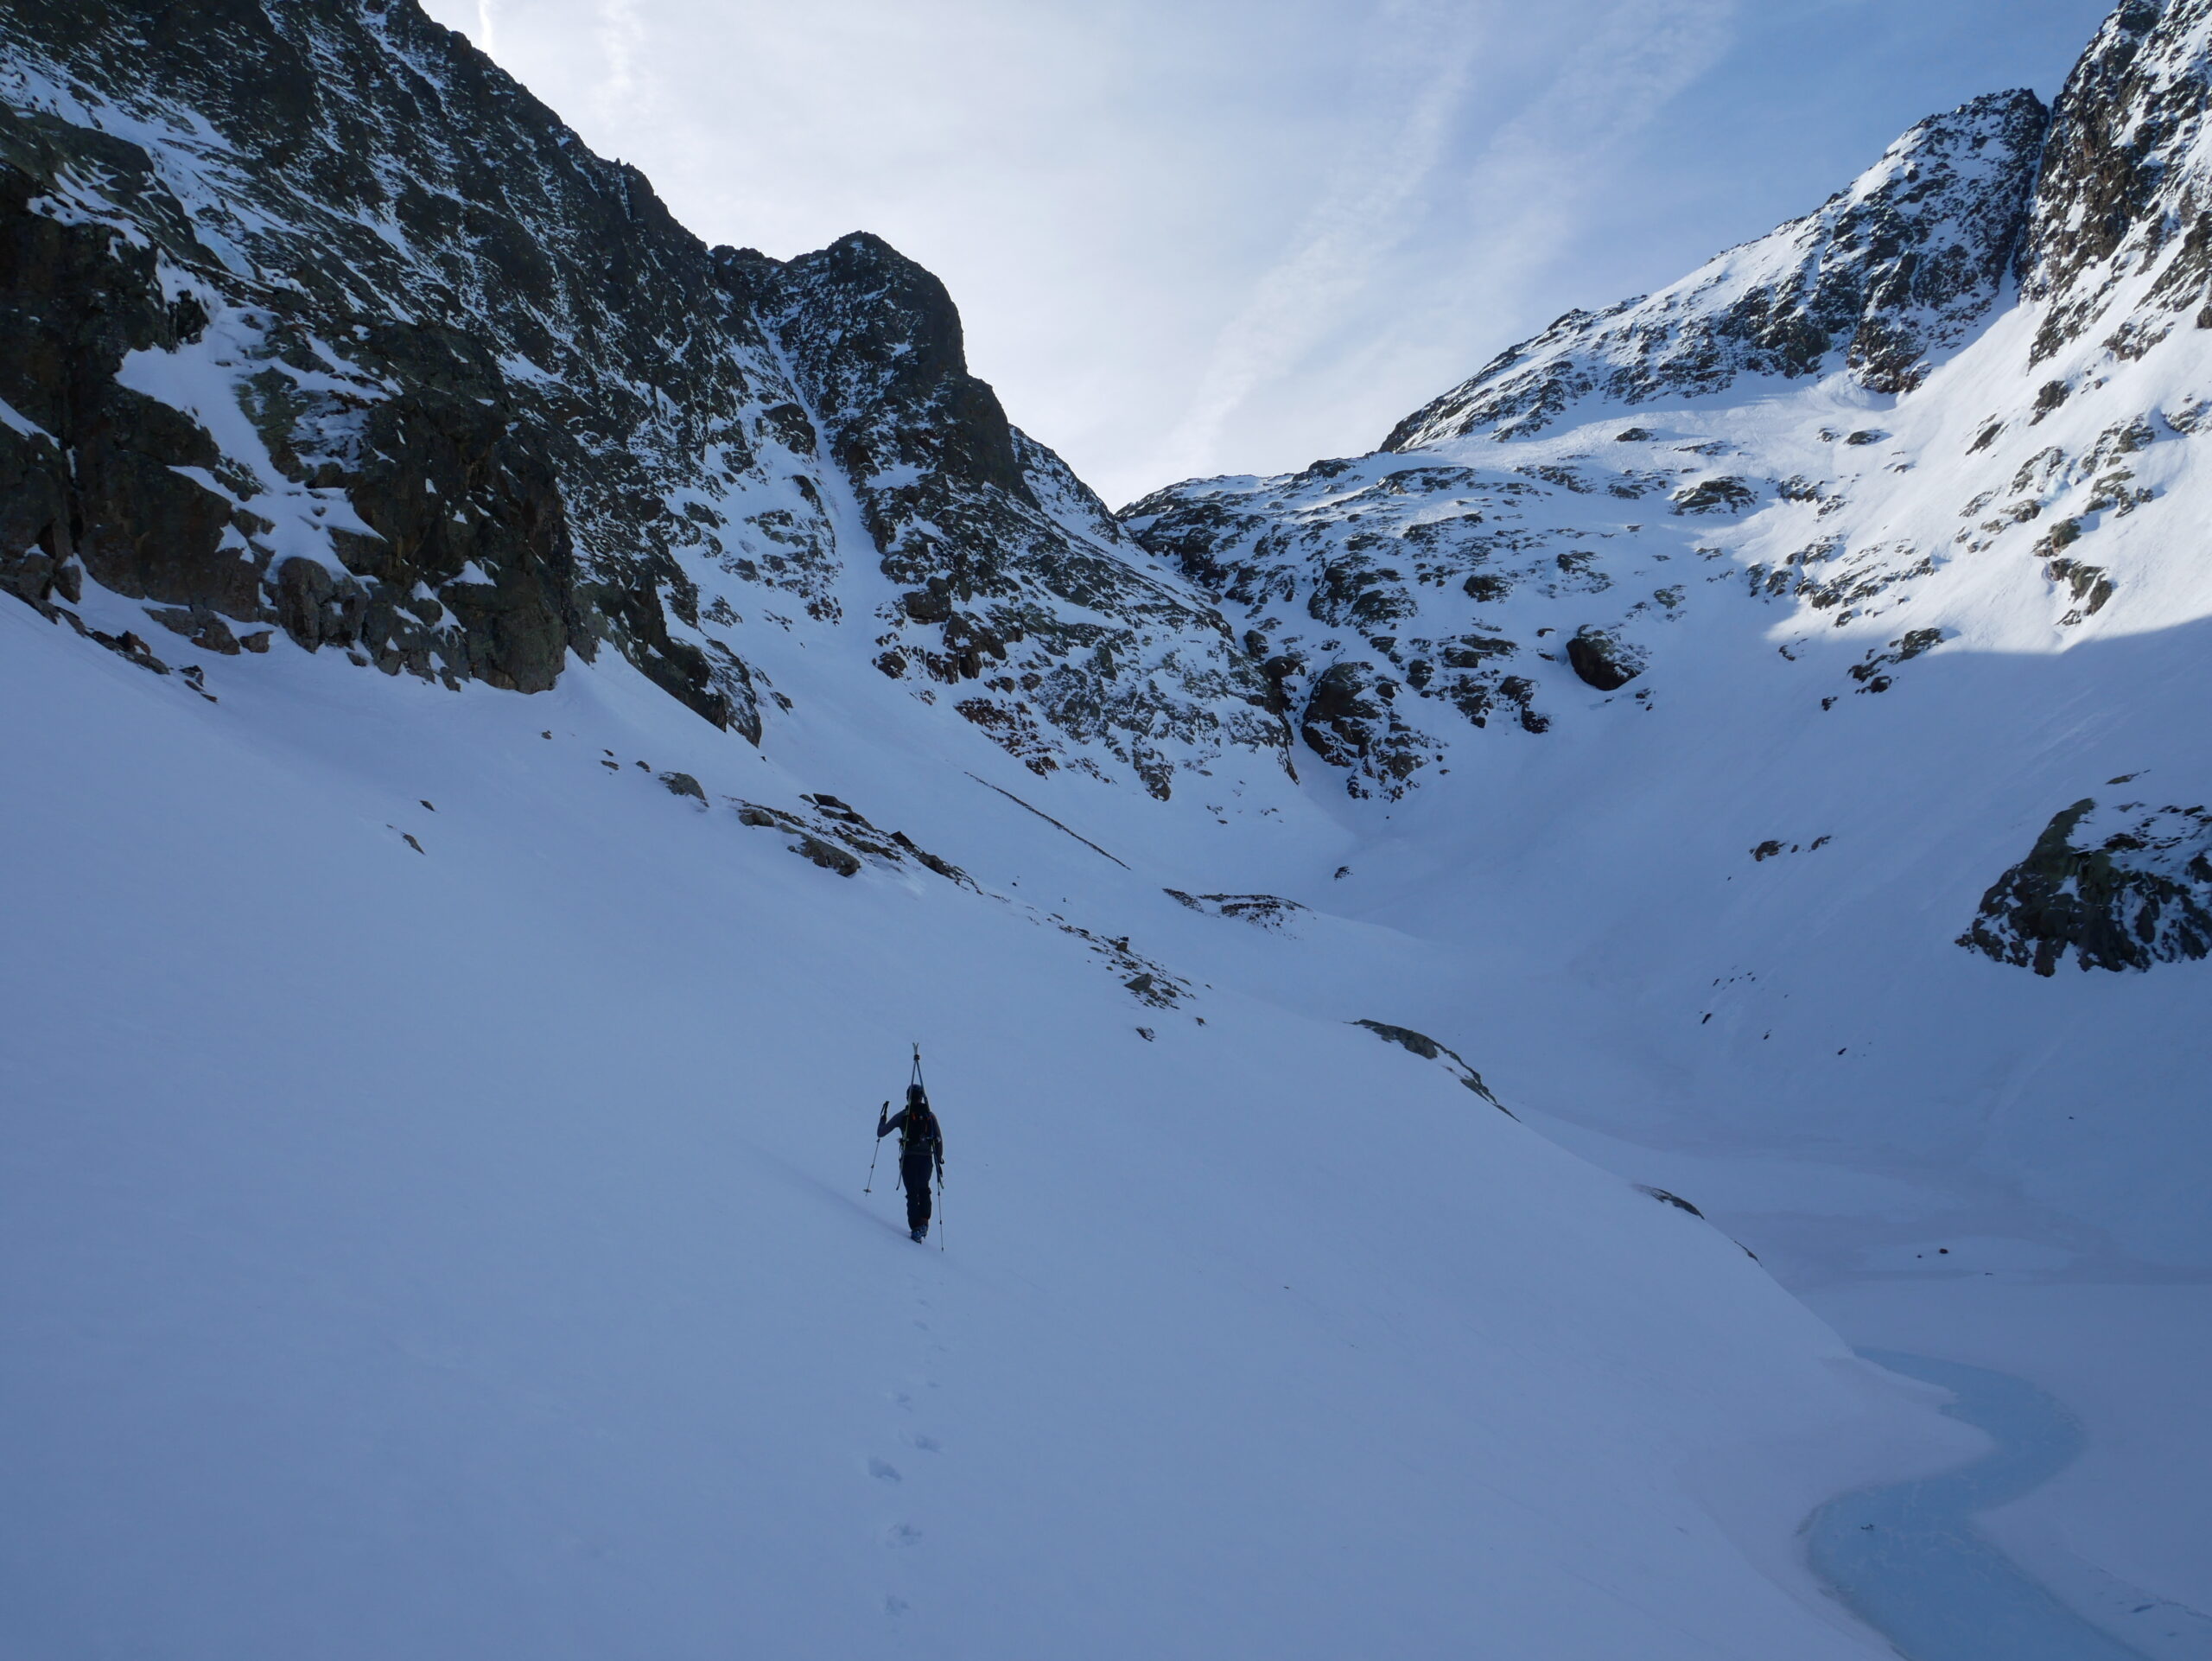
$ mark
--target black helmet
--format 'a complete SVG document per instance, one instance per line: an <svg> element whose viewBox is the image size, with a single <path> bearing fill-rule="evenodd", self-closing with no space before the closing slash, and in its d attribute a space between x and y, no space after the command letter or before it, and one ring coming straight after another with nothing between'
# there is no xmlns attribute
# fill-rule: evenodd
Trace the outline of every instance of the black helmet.
<svg viewBox="0 0 2212 1661"><path fill-rule="evenodd" d="M907 1086L906 1099L908 1106L926 1106L926 1097L923 1086L917 1082Z"/></svg>

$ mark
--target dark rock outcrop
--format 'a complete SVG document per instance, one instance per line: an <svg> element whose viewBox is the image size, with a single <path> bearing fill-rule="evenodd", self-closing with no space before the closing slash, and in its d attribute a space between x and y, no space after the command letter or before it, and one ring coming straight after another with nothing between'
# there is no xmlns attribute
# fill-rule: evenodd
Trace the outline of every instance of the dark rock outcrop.
<svg viewBox="0 0 2212 1661"><path fill-rule="evenodd" d="M0 423L0 551L13 591L41 601L85 573L118 593L175 607L204 606L247 621L261 620L255 564L225 547L233 507L221 493L177 469L211 470L221 458L215 442L184 413L117 382L126 354L177 347L196 314L165 302L154 248L135 245L116 227L35 213L32 203L52 190L64 166L99 167L135 191L146 188L148 169L129 144L98 133L76 147L65 124L26 118L0 107L0 394L20 420Z"/></svg>
<svg viewBox="0 0 2212 1661"><path fill-rule="evenodd" d="M1662 1202L1683 1211L1692 1216L1703 1219L1704 1214L1698 1206L1670 1191L1655 1186L1637 1184L1637 1191Z"/></svg>
<svg viewBox="0 0 2212 1661"><path fill-rule="evenodd" d="M659 338L684 313L726 311L701 250L625 171L588 156L542 105L411 5L282 7L222 0L189 9L25 0L1 24L8 48L83 99L143 117L141 135L198 119L222 142L214 149L143 148L34 105L0 111L0 298L16 326L0 333L0 389L56 441L48 493L92 579L117 593L240 621L278 623L302 646L341 646L383 668L532 691L551 686L570 650L589 657L603 636L707 717L728 726L735 713L698 646L671 639L660 594L682 586L651 493L657 462L644 379L716 373L711 351L671 364ZM167 354L139 391L118 373L124 352ZM606 553L579 551L579 519Z"/></svg>
<svg viewBox="0 0 2212 1661"><path fill-rule="evenodd" d="M1197 894L1170 888L1164 892L1186 908L1209 915L1243 921L1264 929L1281 930L1290 918L1308 909L1299 903L1275 895L1245 894Z"/></svg>
<svg viewBox="0 0 2212 1661"><path fill-rule="evenodd" d="M1586 625L1568 640L1566 649L1570 665L1582 680L1602 692L1618 690L1642 673L1647 661L1643 653L1610 632Z"/></svg>
<svg viewBox="0 0 2212 1661"><path fill-rule="evenodd" d="M887 870L904 869L908 860L963 888L976 891L976 885L960 868L920 848L904 832L886 832L874 826L864 815L833 795L822 793L804 797L810 811L799 811L767 806L738 799L729 799L741 824L785 832L790 838L785 846L813 863L846 876L857 875L868 864ZM705 803L704 791L690 774L677 773L659 775L671 793L692 796Z"/></svg>
<svg viewBox="0 0 2212 1661"><path fill-rule="evenodd" d="M1676 514L1734 514L1755 505L1758 493L1739 478L1723 476L1703 480L1678 491L1671 500L1670 510Z"/></svg>
<svg viewBox="0 0 2212 1661"><path fill-rule="evenodd" d="M1452 1050L1424 1034L1399 1026L1362 1018L1351 1023L1363 1028L1385 1041L1402 1047L1417 1055L1442 1066L1465 1087L1510 1117L1514 1117L1486 1086L1479 1074Z"/></svg>
<svg viewBox="0 0 2212 1661"><path fill-rule="evenodd" d="M2082 969L2146 970L2153 964L2212 956L2212 812L2201 805L2145 811L2139 802L2101 810L2094 799L2083 799L2056 815L2022 862L2007 871L1983 896L1975 920L1956 943L1996 959L2050 977L2070 951Z"/></svg>
<svg viewBox="0 0 2212 1661"><path fill-rule="evenodd" d="M1363 796L1370 786L1394 798L1420 767L1433 758L1433 742L1408 725L1394 710L1399 684L1364 660L1336 661L1313 680L1298 727L1306 744L1326 761L1346 771L1352 793Z"/></svg>
<svg viewBox="0 0 2212 1661"><path fill-rule="evenodd" d="M858 232L780 268L747 267L754 300L784 350L865 513L884 574L905 591L882 614L877 666L893 678L960 688L955 708L1040 773L1065 763L1068 740L1100 742L1162 797L1172 789L1174 748L1284 749L1288 733L1259 672L1206 604L1148 576L1131 563L1121 525L1058 458L1011 426L990 387L968 373L958 313L939 281L876 238Z"/></svg>
<svg viewBox="0 0 2212 1661"><path fill-rule="evenodd" d="M1535 683L1503 669L1522 648L1512 638L1462 624L1440 636L1423 616L1426 590L1445 589L1484 604L1524 587L1592 591L1605 585L1587 573L1590 556L1542 531L1516 528L1516 501L1574 486L1498 478L1468 468L1325 461L1285 478L1198 480L1151 494L1122 511L1129 535L1227 606L1243 607L1251 620L1242 643L1265 681L1268 707L1294 716L1306 748L1344 773L1350 793L1396 799L1442 749L1427 719L1483 726L1501 712L1534 732L1548 724L1534 705Z"/></svg>

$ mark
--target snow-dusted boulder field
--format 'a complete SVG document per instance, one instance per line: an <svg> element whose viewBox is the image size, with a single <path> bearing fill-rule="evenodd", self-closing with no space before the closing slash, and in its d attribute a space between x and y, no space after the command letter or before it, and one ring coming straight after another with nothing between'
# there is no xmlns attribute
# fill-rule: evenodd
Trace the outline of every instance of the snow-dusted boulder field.
<svg viewBox="0 0 2212 1661"><path fill-rule="evenodd" d="M1807 1565L1802 1524L1823 1500L1974 1454L1935 1389L1872 1365L1800 1298L1892 1346L1948 1331L1967 1361L2124 1355L2135 1391L2044 1378L2090 1420L2063 1542L2031 1502L2006 1540L2057 1588L2151 1587L2158 1613L2207 1596L2190 1504L2145 1486L2207 1452L2163 1383L2196 1377L2208 1231L2212 754L2203 710L2212 163L2201 128L2212 0L2120 5L2054 105L2004 92L1923 122L1829 203L1655 296L1562 321L1402 423L1380 450L1279 477L1187 481L1113 513L967 371L954 302L933 277L864 232L790 261L705 244L415 0L18 0L0 16L0 1651L45 1658L698 1657L1802 1658L1890 1653ZM918 1040L947 1142L938 1227L912 1244L873 1128ZM2131 1419L2171 1429L2157 1448L2098 1433Z"/></svg>

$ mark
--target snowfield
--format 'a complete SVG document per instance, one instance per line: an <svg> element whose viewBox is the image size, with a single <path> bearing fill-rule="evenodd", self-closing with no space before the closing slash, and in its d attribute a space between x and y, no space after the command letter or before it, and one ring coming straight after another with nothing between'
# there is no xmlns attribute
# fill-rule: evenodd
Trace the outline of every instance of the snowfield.
<svg viewBox="0 0 2212 1661"><path fill-rule="evenodd" d="M617 667L572 674L542 697L396 684L280 645L269 661L210 667L213 705L12 607L0 614L10 729L9 1028L4 1402L10 1647L37 1655L1167 1655L1501 1652L1559 1657L1877 1654L1796 1565L1790 1532L1826 1492L1964 1454L1920 1391L1859 1362L1722 1232L1568 1156L1432 1066L1350 1025L1217 981L1170 1012L1140 1006L1087 948L1027 911L1144 919L1140 945L1163 954L1235 930L1222 964L1289 944L1199 915L910 746L915 707L884 682L870 716L815 734L855 805L965 866L988 897L928 874L836 876L740 820L721 793L790 800L790 777ZM918 1036L948 1134L945 1250L906 1242L883 1168L862 1195L875 1104L904 1081L906 1041ZM1073 815L978 738L965 764ZM1287 836L1334 851L1338 830L1287 797ZM696 773L711 805L670 792L636 760Z"/></svg>

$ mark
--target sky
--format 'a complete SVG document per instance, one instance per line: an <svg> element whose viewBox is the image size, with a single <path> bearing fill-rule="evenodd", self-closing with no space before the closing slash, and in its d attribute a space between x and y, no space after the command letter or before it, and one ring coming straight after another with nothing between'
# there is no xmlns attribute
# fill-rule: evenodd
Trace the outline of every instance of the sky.
<svg viewBox="0 0 2212 1661"><path fill-rule="evenodd" d="M641 167L679 219L704 238L790 258L857 228L875 232L940 276L962 309L972 369L995 385L1014 422L1058 450L1113 505L1186 476L1295 469L1319 457L1368 452L1399 418L1565 311L1660 288L1718 251L1819 205L1917 119L1983 92L2025 85L2051 97L2109 0L425 0L429 12L481 45L602 152Z"/></svg>

